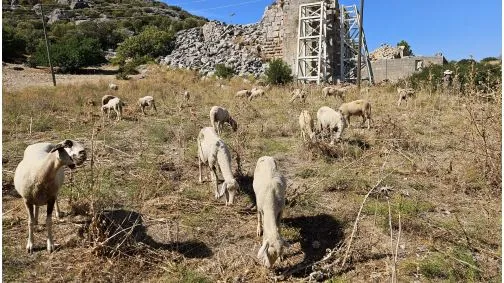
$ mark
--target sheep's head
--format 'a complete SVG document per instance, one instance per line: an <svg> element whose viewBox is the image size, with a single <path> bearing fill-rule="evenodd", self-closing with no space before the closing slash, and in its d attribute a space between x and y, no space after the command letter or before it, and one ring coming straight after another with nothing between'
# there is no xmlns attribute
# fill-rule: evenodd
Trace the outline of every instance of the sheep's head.
<svg viewBox="0 0 504 283"><path fill-rule="evenodd" d="M263 240L263 244L259 250L257 256L260 260L262 264L269 268L271 268L278 258L282 259L284 247L288 247L288 245L283 239L279 238L280 239L271 242L267 239Z"/></svg>
<svg viewBox="0 0 504 283"><path fill-rule="evenodd" d="M51 153L56 151L59 153L58 158L63 164L68 166L69 168L74 169L76 165L81 165L85 161L87 157L86 152L82 144L72 140L67 139L55 145L55 147L50 151Z"/></svg>
<svg viewBox="0 0 504 283"><path fill-rule="evenodd" d="M229 123L231 126L234 132L236 132L238 127L237 123L234 119L230 117L229 119Z"/></svg>
<svg viewBox="0 0 504 283"><path fill-rule="evenodd" d="M220 197L226 193L226 205L232 205L234 201L234 197L236 193L239 189L239 185L237 181L235 179L231 179L233 180L223 182L221 187L219 191L219 197Z"/></svg>

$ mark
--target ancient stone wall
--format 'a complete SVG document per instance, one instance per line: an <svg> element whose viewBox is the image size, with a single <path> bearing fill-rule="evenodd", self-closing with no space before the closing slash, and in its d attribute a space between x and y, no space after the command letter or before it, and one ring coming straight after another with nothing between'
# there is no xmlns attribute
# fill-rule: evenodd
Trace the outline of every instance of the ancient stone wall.
<svg viewBox="0 0 504 283"><path fill-rule="evenodd" d="M373 73L375 84L387 80L393 82L408 77L417 72L421 71L421 69L430 65L431 64L442 65L445 60L443 56L413 56L397 59L383 59L371 61L371 66ZM362 70L363 79L367 79L367 67Z"/></svg>

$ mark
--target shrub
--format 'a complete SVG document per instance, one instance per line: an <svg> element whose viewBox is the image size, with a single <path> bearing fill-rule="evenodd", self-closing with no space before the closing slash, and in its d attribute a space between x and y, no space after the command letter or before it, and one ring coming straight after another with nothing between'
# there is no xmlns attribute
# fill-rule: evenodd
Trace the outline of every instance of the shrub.
<svg viewBox="0 0 504 283"><path fill-rule="evenodd" d="M11 26L5 26L4 24L2 35L2 43L3 41L2 49L2 53L4 60L9 60L21 57L25 49L26 43L23 39L16 34L14 30Z"/></svg>
<svg viewBox="0 0 504 283"><path fill-rule="evenodd" d="M291 74L292 73L291 69L285 62L280 59L274 59L269 63L269 67L266 69L265 74L267 78L267 82L271 84L285 84L290 82L294 79L293 78Z"/></svg>
<svg viewBox="0 0 504 283"><path fill-rule="evenodd" d="M123 62L129 58L137 58L145 56L149 57L153 59L159 56L169 54L173 48L173 35L168 32L160 30L154 26L150 26L138 35L127 38L117 49L117 55L119 60Z"/></svg>
<svg viewBox="0 0 504 283"><path fill-rule="evenodd" d="M51 54L51 58L53 65L59 67L61 72L65 73L70 72L74 72L83 67L95 65L106 62L104 55L101 49L98 39L82 37L77 35L70 35L63 38L59 41L51 44L50 48ZM37 48L36 56L37 64L47 66L48 64L46 53L45 45L42 41Z"/></svg>
<svg viewBox="0 0 504 283"><path fill-rule="evenodd" d="M219 77L224 79L228 79L232 77L235 73L233 68L225 66L224 64L216 64L215 67L215 75Z"/></svg>

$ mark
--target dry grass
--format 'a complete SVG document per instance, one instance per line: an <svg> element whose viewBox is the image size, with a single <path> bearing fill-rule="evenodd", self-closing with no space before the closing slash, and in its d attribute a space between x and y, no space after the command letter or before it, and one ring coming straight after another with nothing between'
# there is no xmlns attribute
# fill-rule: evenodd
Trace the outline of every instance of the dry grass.
<svg viewBox="0 0 504 283"><path fill-rule="evenodd" d="M26 89L22 91L4 91L3 100L3 171L3 281L69 281L264 282L275 278L293 282L306 279L313 270L311 266L325 257L327 248L335 253L320 265L334 264L351 232L365 194L381 179L381 186L393 187L389 197L393 235L398 235L400 212L401 232L398 244L396 276L398 281L430 280L481 281L501 281L501 220L500 215L501 181L501 99L491 102L474 98L418 93L409 106L397 107L395 90L386 87L372 88L368 97L373 105L371 131L358 127L357 117L343 135L344 142L333 147L322 143L302 144L296 119L303 108L314 114L320 106L338 107L341 101L332 97L323 99L319 88L310 88L306 104L289 103L289 87L273 87L266 96L250 102L233 98L236 91L250 86L235 78L229 82L201 81L193 72L156 69L147 79L121 82L118 92L108 91L106 80L91 84ZM85 142L91 157L91 140L93 140L93 167L90 161L67 177L59 203L65 211L74 213L55 224L56 253L49 255L41 249L33 255L25 255L26 215L20 199L13 193L12 180L15 167L21 159L25 145L41 141L59 141L66 137ZM263 155L273 155L278 159L288 180L288 201L281 230L291 245L283 262L270 271L262 267L254 260L261 241L255 235L256 215L250 208L254 201L251 183L256 159ZM364 205L345 267L326 269L316 277L352 281L390 280L394 259L391 250L387 199L379 194L371 194ZM239 124L238 133L226 128L222 137L233 149L233 169L241 168L239 179L241 190L234 207L225 207L222 200L213 200L209 181L201 185L197 181L196 137L201 127L209 125L208 111L214 104L228 108ZM123 122L102 120L98 106L91 108L85 104L90 97L97 102L107 93L115 93L127 102ZM136 98L148 94L155 95L159 113L144 117L135 106ZM41 224L35 236L35 246L43 249L45 228ZM184 102L182 95L184 88L191 92L190 102ZM357 93L351 93L344 100L358 99Z"/></svg>

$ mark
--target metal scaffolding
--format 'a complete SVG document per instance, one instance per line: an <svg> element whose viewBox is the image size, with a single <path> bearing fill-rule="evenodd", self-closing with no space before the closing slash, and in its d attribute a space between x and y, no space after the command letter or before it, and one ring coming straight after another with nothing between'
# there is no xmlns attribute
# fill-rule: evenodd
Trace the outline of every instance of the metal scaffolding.
<svg viewBox="0 0 504 283"><path fill-rule="evenodd" d="M306 4L301 4L299 7L298 40L296 66L296 74L297 80L305 82L314 81L318 84L327 80L327 68L328 62L326 42L327 14L325 1Z"/></svg>
<svg viewBox="0 0 504 283"><path fill-rule="evenodd" d="M359 22L360 15L357 9L356 5L345 6L341 4L340 9L340 81L356 83L357 78L357 57L359 53ZM365 35L363 29L363 41L361 53L363 59L360 67L361 70L366 69L368 78L370 83L374 85L372 70Z"/></svg>

